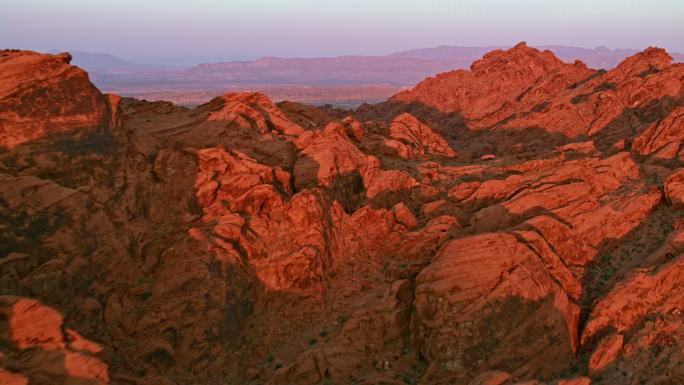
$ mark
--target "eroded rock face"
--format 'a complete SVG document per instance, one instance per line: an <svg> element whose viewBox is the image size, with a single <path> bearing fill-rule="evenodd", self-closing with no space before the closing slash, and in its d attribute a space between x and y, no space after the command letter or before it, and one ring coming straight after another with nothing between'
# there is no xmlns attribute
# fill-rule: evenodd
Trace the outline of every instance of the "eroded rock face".
<svg viewBox="0 0 684 385"><path fill-rule="evenodd" d="M672 108L681 103L684 68L681 64L670 65L671 57L662 49L650 48L627 59L614 69L597 71L588 68L579 61L572 64L561 63L550 51L541 52L522 43L506 51L493 51L473 64L470 71L462 70L442 74L418 84L414 89L397 94L392 100L404 103L419 103L445 113L457 113L463 115L468 126L475 129L502 127L514 130L537 128L550 132L557 132L572 138L580 135L599 136L612 144L625 137L640 133L624 129L628 120L640 121L639 131L651 127L634 144L640 153L649 154L658 152L660 157L673 157L671 151L678 152L677 145L667 141L668 137L678 140L676 129L677 114L667 118Z"/></svg>
<svg viewBox="0 0 684 385"><path fill-rule="evenodd" d="M518 241L513 234L485 234L451 241L437 254L432 263L418 275L415 301L418 336L422 352L431 363L451 371L479 371L498 368L533 376L546 375L566 365L572 358L576 343L576 331L579 314L579 308L571 303L564 288L557 283L558 279L549 272L553 267L524 243ZM501 330L501 334L488 336L490 328ZM475 263L478 267L477 272L467 268ZM490 351L486 358L482 356L481 351Z"/></svg>
<svg viewBox="0 0 684 385"><path fill-rule="evenodd" d="M239 127L250 126L257 129L261 132L267 132L274 131L283 134L295 136L299 135L305 131L302 127L290 121L281 110L274 105L269 98L260 93L246 93L229 93L213 100L209 103L212 107L212 111L208 118L209 120L220 121L224 121Z"/></svg>
<svg viewBox="0 0 684 385"><path fill-rule="evenodd" d="M684 208L684 169L678 169L666 177L663 183L665 196L669 199L672 205L677 208Z"/></svg>
<svg viewBox="0 0 684 385"><path fill-rule="evenodd" d="M652 155L656 158L663 159L683 158L684 154L680 153L681 144L684 139L684 134L682 134L682 126L684 123L684 107L678 106L665 118L651 124L641 135L634 139L633 146L636 152L642 155Z"/></svg>
<svg viewBox="0 0 684 385"><path fill-rule="evenodd" d="M394 95L393 100L409 103L416 102L447 112L457 112L463 115L473 127L490 127L516 113L533 109L567 87L592 75L595 71L588 68L582 63L567 64L560 61L549 51L541 52L528 46L523 42L506 51L494 51L487 54L480 60L473 63L470 71L462 70L441 74L434 78L430 78L418 84L415 89Z"/></svg>
<svg viewBox="0 0 684 385"><path fill-rule="evenodd" d="M448 143L439 135L432 131L432 129L408 113L404 113L396 117L392 122L390 129L390 136L399 142L396 146L397 154L404 158L416 156L422 156L426 153L430 153L447 157L454 157L456 154L454 150L450 148Z"/></svg>
<svg viewBox="0 0 684 385"><path fill-rule="evenodd" d="M667 355L677 360L682 358L681 346L684 342L682 311L682 297L681 282L684 269L684 258L667 253L656 266L636 271L617 285L594 306L582 336L583 344L599 339L589 364L590 371L605 372L613 376L623 367L632 366L637 374L645 380L656 384L664 375L676 383L684 378L680 363L663 358ZM681 248L681 243L675 242L675 247ZM655 349L659 354L652 354Z"/></svg>
<svg viewBox="0 0 684 385"><path fill-rule="evenodd" d="M384 192L392 192L404 190L410 190L419 184L405 171L395 170L383 170L377 157L364 154L357 146L352 143L341 125L336 123L330 123L321 131L310 131L299 137L295 143L300 150L298 159L293 168L295 187L299 190L308 187L320 186L325 187L342 183L353 188L354 183L361 184L365 187L367 197L372 198Z"/></svg>
<svg viewBox="0 0 684 385"><path fill-rule="evenodd" d="M650 48L607 71L595 71L579 63L569 64L522 44L510 50L491 52L466 71L442 74L394 97L390 102L353 111L336 111L273 103L259 93L229 93L194 109L101 95L65 57L10 51L0 53L0 87L2 151L0 157L0 316L0 383L79 383L192 384L205 382L291 384L567 384L682 383L682 254L684 242L680 158L682 65L673 65L665 51Z"/></svg>
<svg viewBox="0 0 684 385"><path fill-rule="evenodd" d="M81 382L95 385L109 383L108 367L97 355L103 351L97 343L87 340L71 329L63 329L63 317L60 313L36 300L22 297L0 296L0 313L2 317L2 339L4 343L2 349L3 361L0 365L0 378L3 384L58 383L68 384Z"/></svg>
<svg viewBox="0 0 684 385"><path fill-rule="evenodd" d="M377 161L366 155L351 142L345 132L343 126L337 123L330 123L321 131L310 131L301 136L295 143L299 150L299 158L294 167L295 186L299 189L314 186L329 186L335 178L355 175L363 179L363 175L377 167Z"/></svg>
<svg viewBox="0 0 684 385"><path fill-rule="evenodd" d="M85 71L69 64L71 57L68 53L57 55L47 55L26 51L0 50L0 147L11 148L19 144L48 135L83 129L93 130L111 122L111 111L115 108L110 100L91 84Z"/></svg>

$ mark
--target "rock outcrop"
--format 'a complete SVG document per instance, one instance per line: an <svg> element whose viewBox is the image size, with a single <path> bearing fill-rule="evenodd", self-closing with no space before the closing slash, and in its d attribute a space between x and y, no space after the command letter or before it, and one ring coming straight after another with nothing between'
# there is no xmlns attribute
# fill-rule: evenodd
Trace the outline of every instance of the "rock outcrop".
<svg viewBox="0 0 684 385"><path fill-rule="evenodd" d="M627 59L614 69L596 71L588 68L582 63L567 64L560 61L549 51L540 52L522 43L506 51L493 51L473 64L470 71L460 70L439 75L435 78L429 78L412 89L395 95L392 100L403 103L419 103L445 113L457 113L463 115L469 127L475 129L498 127L514 130L537 128L574 138L583 135L608 137L616 141L623 137L638 134L648 126L647 132L634 142L635 147L641 154L661 153L660 157L673 157L671 151L678 152L678 146L667 139L677 139L678 113L669 114L674 107L681 104L682 87L684 75L681 64L670 65L671 57L662 49L650 48ZM640 122L637 132L626 128L631 117Z"/></svg>
<svg viewBox="0 0 684 385"><path fill-rule="evenodd" d="M395 149L400 157L407 158L418 156L422 156L428 153L450 157L454 157L456 153L441 136L432 131L432 129L408 113L404 113L396 117L392 122L390 128L390 136L396 141L387 141L386 145Z"/></svg>
<svg viewBox="0 0 684 385"><path fill-rule="evenodd" d="M665 178L663 182L664 189L664 193L674 207L681 209L684 208L684 169L677 169Z"/></svg>
<svg viewBox="0 0 684 385"><path fill-rule="evenodd" d="M462 70L440 74L433 78L429 78L417 85L414 89L394 95L393 100L406 103L417 102L444 112L457 112L463 115L474 129L490 127L512 116L537 108L559 92L576 83L591 76L595 71L588 68L583 63L565 64L548 51L541 52L522 43L506 51L497 50L489 53L471 65L470 71Z"/></svg>
<svg viewBox="0 0 684 385"><path fill-rule="evenodd" d="M0 295L0 309L3 346L1 352L4 360L0 365L0 378L3 384L12 384L85 383L96 385L109 384L108 366L97 356L104 350L101 346L80 336L76 331L63 327L63 316L55 310L33 299Z"/></svg>
<svg viewBox="0 0 684 385"><path fill-rule="evenodd" d="M56 55L47 55L26 51L0 50L0 147L11 148L22 143L49 135L78 130L94 130L111 123L112 111L116 108L115 101L102 94L90 83L87 73L79 68L68 64L72 57L67 53Z"/></svg>
<svg viewBox="0 0 684 385"><path fill-rule="evenodd" d="M416 306L417 334L422 353L431 364L450 371L475 372L498 368L530 376L546 376L559 370L572 360L577 338L576 333L580 310L570 300L565 288L560 285L553 271L563 265L558 261L546 261L526 244L518 241L513 234L483 234L451 241L437 254L430 265L420 272L416 280ZM488 335L491 328L500 330L500 334ZM467 267L477 264L477 273ZM490 352L485 357L482 351Z"/></svg>
<svg viewBox="0 0 684 385"><path fill-rule="evenodd" d="M211 101L207 105L212 111L209 115L208 120L225 122L229 125L233 125L237 127L242 127L249 126L263 133L274 131L281 134L296 136L304 132L303 128L295 123L291 122L279 108L269 99L264 95L260 93L228 93Z"/></svg>

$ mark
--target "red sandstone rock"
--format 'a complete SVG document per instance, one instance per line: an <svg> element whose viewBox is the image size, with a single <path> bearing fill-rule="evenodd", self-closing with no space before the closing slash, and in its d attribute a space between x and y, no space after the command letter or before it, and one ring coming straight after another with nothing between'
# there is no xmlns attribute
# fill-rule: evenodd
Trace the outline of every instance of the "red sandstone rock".
<svg viewBox="0 0 684 385"><path fill-rule="evenodd" d="M487 54L480 60L473 63L470 71L462 70L441 74L434 78L430 78L420 83L412 90L396 94L392 100L404 102L419 102L445 112L457 112L463 115L473 127L482 128L491 126L517 112L529 110L542 103L570 85L590 76L594 71L587 68L583 63L564 64L549 51L542 52L529 47L523 42L506 51L494 51Z"/></svg>
<svg viewBox="0 0 684 385"><path fill-rule="evenodd" d="M430 216L434 213L440 210L440 208L441 208L447 204L447 200L439 200L427 203L422 206L422 211L425 216Z"/></svg>
<svg viewBox="0 0 684 385"><path fill-rule="evenodd" d="M625 60L616 68L604 73L598 73L589 69L581 62L570 64L563 63L548 51L540 52L522 43L506 51L493 51L473 64L470 71L461 70L442 74L419 83L414 89L396 94L392 100L405 103L418 102L445 112L456 112L462 114L470 127L479 129L500 125L510 129L523 129L535 127L573 137L585 134L592 135L597 134L627 109L645 106L649 102L679 97L684 79L684 71L682 65L670 65L671 58L663 49L650 48ZM651 151L648 146L666 145L667 141L649 138L654 134L648 134L636 144L640 151ZM661 127L661 133L673 130ZM664 122L663 126L668 127L672 122ZM666 151L662 156L671 156Z"/></svg>
<svg viewBox="0 0 684 385"><path fill-rule="evenodd" d="M348 138L342 126L336 123L330 123L321 132L309 131L298 138L296 144L301 150L293 171L295 187L299 189L316 186L330 186L337 178L360 178L366 189L366 196L372 198L383 192L390 191L409 190L419 185L412 177L403 171L395 170L382 170L378 159L373 156L366 155L357 148Z"/></svg>
<svg viewBox="0 0 684 385"><path fill-rule="evenodd" d="M580 310L569 300L566 292L557 285L546 264L539 256L508 233L476 235L451 241L444 246L429 266L422 270L417 279L415 307L418 327L417 334L422 347L422 354L434 365L439 365L451 370L469 368L484 370L496 367L499 357L516 355L515 350L525 345L525 359L520 361L516 369L525 368L539 374L554 370L554 366L570 360L576 347L576 330ZM484 332L494 324L505 329L492 346L494 350L480 362L474 362L464 353L469 349L475 349L483 344ZM474 271L466 267L477 263L478 268ZM545 327L540 327L534 320L543 320ZM518 309L514 315L508 312L509 307ZM521 309L531 309L523 314ZM545 341L555 341L548 345Z"/></svg>
<svg viewBox="0 0 684 385"><path fill-rule="evenodd" d="M93 384L105 384L109 382L108 366L92 354L101 351L99 345L80 336L69 329L66 339L62 330L63 318L61 314L36 300L18 297L2 296L0 300L0 312L3 316L1 338L12 345L12 349L21 353L12 353L3 359L4 363L17 373L12 373L0 368L0 381L5 384L48 383L77 383L77 381L86 381ZM69 345L65 344L65 339L69 340Z"/></svg>
<svg viewBox="0 0 684 385"><path fill-rule="evenodd" d="M88 340L79 334L74 330L67 328L63 331L65 332L67 342L70 349L77 351L83 351L95 354L99 353L103 350L101 346L93 342Z"/></svg>
<svg viewBox="0 0 684 385"><path fill-rule="evenodd" d="M575 378L558 380L558 381L551 382L552 385L590 385L591 383L591 379L586 377L577 377Z"/></svg>
<svg viewBox="0 0 684 385"><path fill-rule="evenodd" d="M471 381L468 385L501 385L506 383L510 378L510 374L503 372L485 372L480 375Z"/></svg>
<svg viewBox="0 0 684 385"><path fill-rule="evenodd" d="M106 96L102 94L91 84L85 71L69 64L71 57L68 53L56 55L46 55L28 51L19 51L5 50L0 52L0 147L11 148L22 143L48 135L84 129L92 130L111 123L111 114L115 107Z"/></svg>
<svg viewBox="0 0 684 385"><path fill-rule="evenodd" d="M199 152L200 168L201 172L196 181L196 186L198 190L198 199L201 204L208 206L217 200L229 204L233 211L257 214L280 204L281 200L278 194L274 189L273 184L277 184L281 189L288 191L290 187L290 177L288 173L277 167L271 168L260 164L246 155L236 151L228 152L222 149L215 148L213 149L204 149Z"/></svg>
<svg viewBox="0 0 684 385"><path fill-rule="evenodd" d="M415 217L409 208L403 202L396 205L392 208L393 212L397 221L407 227L407 229L412 229L418 226L418 223Z"/></svg>
<svg viewBox="0 0 684 385"><path fill-rule="evenodd" d="M684 169L679 169L667 176L663 182L664 190L666 196L675 208L684 208Z"/></svg>
<svg viewBox="0 0 684 385"><path fill-rule="evenodd" d="M366 195L370 198L375 197L384 192L410 191L410 190L419 185L408 173L397 170L383 170L375 169L367 174L366 181Z"/></svg>
<svg viewBox="0 0 684 385"><path fill-rule="evenodd" d="M681 277L684 272L684 259L680 256L670 262L657 268L638 270L614 288L594 306L582 336L582 342L586 341L605 328L611 327L618 333L626 332L650 312L660 312L664 314L668 314L681 308L684 292L680 284Z"/></svg>
<svg viewBox="0 0 684 385"><path fill-rule="evenodd" d="M680 152L681 144L684 139L684 132L682 128L684 125L684 107L676 107L666 118L656 121L634 140L632 147L637 153L644 155L653 155L657 158L664 159L682 158L684 155Z"/></svg>
<svg viewBox="0 0 684 385"><path fill-rule="evenodd" d="M559 147L558 150L564 153L567 152L574 152L584 154L589 154L596 150L595 145L593 141L582 142L572 143Z"/></svg>
<svg viewBox="0 0 684 385"><path fill-rule="evenodd" d="M362 140L364 136L364 131L361 125L357 120L350 116L349 116L341 121L341 124L344 125L345 129L349 136L353 137L358 141Z"/></svg>
<svg viewBox="0 0 684 385"><path fill-rule="evenodd" d="M299 189L316 185L327 186L332 183L334 178L348 176L355 173L361 176L370 168L376 167L371 160L352 143L346 135L342 126L336 123L331 123L322 131L310 131L299 137L295 145L300 149L299 158L295 165L293 174L295 186Z"/></svg>
<svg viewBox="0 0 684 385"><path fill-rule="evenodd" d="M626 59L617 66L616 69L622 76L635 75L641 74L645 71L652 70L663 70L671 63L672 57L662 48L650 47Z"/></svg>
<svg viewBox="0 0 684 385"><path fill-rule="evenodd" d="M229 93L213 100L208 104L217 106L207 119L215 121L224 121L237 126L251 126L263 132L269 132L273 130L279 133L296 136L304 132L302 127L290 121L280 109L272 103L270 99L261 93Z"/></svg>
<svg viewBox="0 0 684 385"><path fill-rule="evenodd" d="M578 377L567 379L559 379L548 382L541 382L536 380L520 381L514 381L509 373L498 371L492 371L483 373L472 380L468 385L543 385L547 384L552 385L591 385L591 380L586 377Z"/></svg>
<svg viewBox="0 0 684 385"><path fill-rule="evenodd" d="M46 306L35 300L22 298L2 297L2 309L7 328L3 337L19 349L27 349L35 347L47 350L63 350L65 347L61 326L63 319L60 313Z"/></svg>
<svg viewBox="0 0 684 385"><path fill-rule="evenodd" d="M601 340L601 341L591 356L588 364L589 370L593 372L601 370L615 361L620 354L623 344L624 337L620 334L613 334Z"/></svg>
<svg viewBox="0 0 684 385"><path fill-rule="evenodd" d="M449 157L453 157L457 154L442 137L434 132L432 129L408 113L404 113L396 117L392 122L390 129L390 136L405 145L397 147L398 155L405 158L417 156L420 157L427 153Z"/></svg>
<svg viewBox="0 0 684 385"><path fill-rule="evenodd" d="M0 369L0 383L7 385L28 385L28 379L22 375L17 373L13 373L4 369Z"/></svg>

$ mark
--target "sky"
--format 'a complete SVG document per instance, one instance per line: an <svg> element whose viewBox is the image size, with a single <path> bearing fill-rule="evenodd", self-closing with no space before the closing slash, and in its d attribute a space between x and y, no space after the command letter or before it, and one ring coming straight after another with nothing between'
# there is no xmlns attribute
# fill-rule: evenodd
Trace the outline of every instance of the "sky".
<svg viewBox="0 0 684 385"><path fill-rule="evenodd" d="M17 48L41 51L64 50L108 53L136 62L179 64L236 59L249 59L263 56L316 57L351 54L370 55L386 54L401 50L447 45L474 46L503 46L525 41L530 45L569 45L591 48L599 46L640 49L653 45L675 52L684 52L684 0L363 0L106 0L0 0L0 48Z"/></svg>

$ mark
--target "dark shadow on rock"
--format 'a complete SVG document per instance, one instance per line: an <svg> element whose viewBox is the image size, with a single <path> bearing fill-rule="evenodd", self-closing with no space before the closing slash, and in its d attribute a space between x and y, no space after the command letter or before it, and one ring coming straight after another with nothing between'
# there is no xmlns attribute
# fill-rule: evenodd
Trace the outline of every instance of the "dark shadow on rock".
<svg viewBox="0 0 684 385"><path fill-rule="evenodd" d="M349 111L334 108L330 105L322 106L317 107L301 103L289 101L276 102L276 106L293 122L308 130L322 128L329 123L343 119L351 113Z"/></svg>
<svg viewBox="0 0 684 385"><path fill-rule="evenodd" d="M346 174L338 175L333 178L326 190L328 196L330 197L331 201L338 201L343 207L346 213L350 214L357 210L364 198L365 192L361 175L357 172Z"/></svg>
<svg viewBox="0 0 684 385"><path fill-rule="evenodd" d="M375 209L390 209L398 203L403 203L407 205L415 216L419 218L422 205L438 198L439 197L426 197L420 194L418 188L412 189L405 189L394 191L384 191L372 198L368 198L362 203L369 205Z"/></svg>
<svg viewBox="0 0 684 385"><path fill-rule="evenodd" d="M519 129L507 129L501 127L505 120L493 127L475 130L469 129L465 118L457 112L446 113L435 108L418 102L406 103L391 100L386 102L374 105L363 105L354 111L354 117L361 121L378 120L389 123L398 115L405 112L412 114L446 139L449 144L459 155L451 161L446 160L445 164L465 162L477 160L484 155L492 154L498 157L508 157L516 159L526 160L539 158L552 152L555 147L575 141L559 133L550 132L540 127L531 127Z"/></svg>
<svg viewBox="0 0 684 385"><path fill-rule="evenodd" d="M25 315L15 314L15 305L21 301L34 301L22 297L6 296L0 296L0 353L3 357L2 366L11 372L18 374L27 378L30 384L59 384L102 385L108 383L108 367L101 359L101 354L85 351L74 351L70 345L62 328L61 320L54 316L54 309L49 309L50 315L28 306L28 312L34 311L34 316L54 317L54 324L52 318L36 319L30 319L36 325L27 325L22 322L30 322ZM47 307L38 302L38 306ZM18 320L14 318L24 316ZM98 372L104 369L104 373Z"/></svg>
<svg viewBox="0 0 684 385"><path fill-rule="evenodd" d="M477 374L494 370L510 372L514 381L541 380L557 378L560 374L567 370L575 358L571 345L564 317L559 310L555 308L553 295L537 300L531 300L516 296L512 296L491 300L470 320L453 324L452 343L446 356L427 358L431 368L423 379L427 383L446 384L453 383L466 384Z"/></svg>
<svg viewBox="0 0 684 385"><path fill-rule="evenodd" d="M112 373L136 376L148 363L163 374L172 366L181 363L171 349L159 348L149 352L149 362L143 363L133 353L139 353L149 335L157 333L174 349L181 346L182 339L191 338L187 327L171 327L151 333L117 335L113 330L119 327L104 319L108 301L115 293L126 293L126 301L144 312L152 308L150 304L158 301L154 283L165 266L173 265L175 258L189 259L187 250L200 266L203 262L229 285L234 285L223 298L203 300L205 307L188 305L179 310L187 317L202 317L215 308L219 310L211 341L228 347L237 345L243 327L253 312L253 303L260 288L253 273L229 264L207 251L205 244L192 244L187 234L189 227L209 228L212 224L203 224L199 219L202 209L197 200L195 186L198 170L196 153L173 142L167 147L134 127L124 125L110 130L80 131L51 135L0 152L0 171L11 176L32 176L41 185L55 185L58 193L72 189L74 193L44 208L40 208L40 200L51 201L51 191L38 195L37 188L26 189L17 206L2 198L10 190L0 187L0 287L0 294L20 295L39 299L65 315L65 325L94 340L107 342L113 361L110 367ZM200 297L210 291L203 280L179 276L177 292L172 293L176 299L186 295ZM269 143L254 143L250 155L265 163L287 164L287 157L273 158L268 150ZM224 138L215 138L216 146L228 141ZM60 358L51 354L43 358L54 361ZM34 213L25 206L39 206ZM284 154L295 154L289 148Z"/></svg>
<svg viewBox="0 0 684 385"><path fill-rule="evenodd" d="M582 278L582 296L580 300L581 314L578 331L581 337L595 303L611 291L618 283L622 281L637 269L647 267L655 264L668 262L669 254L665 254L653 261L653 253L661 247L666 239L672 233L674 221L684 219L684 212L673 210L666 202L661 202L642 223L620 239L606 239L599 245L597 257L587 265ZM611 327L599 331L581 347L579 353L584 358L584 365L586 368L586 360L596 347L597 343L605 336L615 331ZM644 321L637 321L636 326L640 325ZM634 334L629 331L623 334L629 335ZM651 315L646 314L645 320Z"/></svg>
<svg viewBox="0 0 684 385"><path fill-rule="evenodd" d="M566 225L569 225L564 219L560 217L552 211L542 206L535 206L521 213L512 213L502 205L493 205L484 208L474 214L481 212L487 215L479 220L473 220L470 228L464 229L470 234L475 234L487 232L493 232L510 229L529 229L525 222L533 217L546 216ZM493 219L494 222L483 221L482 219Z"/></svg>
<svg viewBox="0 0 684 385"><path fill-rule="evenodd" d="M582 313L579 328L581 334L595 302L610 291L614 286L636 269L642 267L644 262L661 246L673 230L673 225L676 220L684 218L684 213L674 210L665 202L661 202L653 210L640 224L623 237L619 239L604 239L598 247L597 257L587 265L582 278L583 293L580 302Z"/></svg>
<svg viewBox="0 0 684 385"><path fill-rule="evenodd" d="M495 369L510 372L518 379L553 379L563 372L574 358L564 317L553 305L553 297L549 296L542 300L532 301L517 297L509 297L495 303L487 310L479 329L475 334L478 338L476 344L465 351L466 365L478 369L478 361L483 360L488 361L488 367L479 367L479 369Z"/></svg>
<svg viewBox="0 0 684 385"><path fill-rule="evenodd" d="M684 106L684 93L677 98L668 96L659 99L655 99L635 108L626 108L615 118L599 130L596 134L590 138L594 141L597 148L604 153L604 158L622 150L614 147L620 140L625 140L625 149L630 150L633 140L652 124L657 121L665 118L678 106Z"/></svg>

